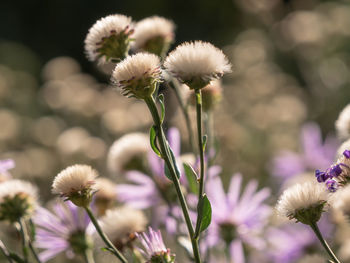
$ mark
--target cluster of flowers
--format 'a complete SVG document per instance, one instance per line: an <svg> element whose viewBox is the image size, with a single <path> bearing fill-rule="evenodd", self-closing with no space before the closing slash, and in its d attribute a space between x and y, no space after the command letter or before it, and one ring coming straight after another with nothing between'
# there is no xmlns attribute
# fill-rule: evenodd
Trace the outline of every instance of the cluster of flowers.
<svg viewBox="0 0 350 263"><path fill-rule="evenodd" d="M149 136L141 133L128 134L116 140L110 148L107 165L111 173L128 181L117 185L108 179L99 177L98 172L88 165L76 164L63 169L53 180L52 193L59 195L63 200L54 200L51 212L39 204L38 189L32 183L12 178L8 171L14 167L13 160L0 161L0 220L8 222L17 229L21 237L23 252L16 254L0 241L0 250L9 262L46 262L64 252L68 258L80 256L88 263L94 263L94 254L104 253L96 259L108 263L116 258L121 262L171 263L177 262L296 262L314 241L303 229L268 226L268 220L273 218L273 210L266 202L272 196L269 188L258 189L258 183L251 179L244 188L242 174L232 175L227 192L220 177L221 167L213 165L216 148L212 145L213 134L208 127L202 128L202 111L209 112L218 101L221 83L215 82L232 69L223 51L208 43L199 41L183 43L167 54L174 39L174 23L162 17L147 18L136 23L124 15L111 15L99 20L91 27L85 41L86 53L89 59L101 65L108 64L114 67L111 80L123 95L141 100L146 103L154 122ZM330 206L342 212L345 219L350 216L346 203L350 198L350 188L346 185L350 177L350 142L346 142L340 148L339 160L324 172L316 170L317 182L325 182L327 187L312 180L289 187L282 194L276 206L278 214L311 227L333 262L340 262L323 237L318 226L322 214ZM197 115L197 136L193 136L191 126L187 125L192 152L185 154L181 153L179 131L175 128L169 128L166 135L164 128L165 105L163 95L159 95L159 86L164 85L179 93L180 82L191 90ZM285 177L296 174L289 169L291 159L298 164L298 173L307 168L324 169L331 162L328 150L334 148L321 145L319 131L310 124L303 132L312 133L306 143L304 156L279 158L275 160L274 172ZM167 236L171 237L188 252L176 255L165 245L161 231L164 227ZM337 121L338 130L350 123L349 110ZM317 255L309 255L299 262L324 262L323 258ZM142 212L146 209L150 210L150 221ZM194 148L193 137L198 138L198 147ZM188 112L182 107L184 116L188 121ZM314 163L310 162L316 154L320 154ZM349 135L343 128L341 137ZM339 184L343 189L334 193ZM179 95L179 104L184 105ZM93 248L102 248L102 252ZM153 227L146 228L149 223Z"/></svg>

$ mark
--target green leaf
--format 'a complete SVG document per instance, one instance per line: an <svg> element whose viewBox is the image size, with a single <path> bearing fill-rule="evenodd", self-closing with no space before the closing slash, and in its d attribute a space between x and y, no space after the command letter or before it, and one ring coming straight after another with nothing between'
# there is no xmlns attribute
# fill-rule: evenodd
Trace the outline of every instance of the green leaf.
<svg viewBox="0 0 350 263"><path fill-rule="evenodd" d="M181 177L181 173L176 161L176 159L173 152L171 148L168 143L168 147L170 154L170 160L174 166L176 175L178 179ZM167 178L169 178L171 181L172 179L169 169L165 163L164 168L164 172Z"/></svg>
<svg viewBox="0 0 350 263"><path fill-rule="evenodd" d="M203 146L203 150L204 152L206 147L207 141L207 137L208 139L207 135L204 135L202 139L203 143L202 148Z"/></svg>
<svg viewBox="0 0 350 263"><path fill-rule="evenodd" d="M183 164L185 174L188 182L190 191L195 194L198 194L198 180L197 182L198 176L190 164L186 163Z"/></svg>
<svg viewBox="0 0 350 263"><path fill-rule="evenodd" d="M210 202L206 195L204 194L202 198L200 200L198 204L197 211L198 209L198 219L200 220L199 233L200 233L207 229L211 222L212 211Z"/></svg>
<svg viewBox="0 0 350 263"><path fill-rule="evenodd" d="M158 97L161 107L161 123L163 123L165 116L165 111L164 98L163 94L160 94Z"/></svg>
<svg viewBox="0 0 350 263"><path fill-rule="evenodd" d="M150 130L150 144L152 149L158 156L162 158L162 157L161 153L158 147L157 146L157 141L156 143L157 138L157 134L155 126L153 125Z"/></svg>

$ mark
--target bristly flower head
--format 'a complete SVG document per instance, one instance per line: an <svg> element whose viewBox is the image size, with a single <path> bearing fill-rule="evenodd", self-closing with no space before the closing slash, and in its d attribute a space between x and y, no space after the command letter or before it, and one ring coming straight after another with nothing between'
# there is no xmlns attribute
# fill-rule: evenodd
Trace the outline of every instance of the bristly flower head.
<svg viewBox="0 0 350 263"><path fill-rule="evenodd" d="M107 210L105 215L101 219L101 226L103 230L118 249L122 250L126 247L131 247L133 242L136 238L135 233L144 231L147 223L147 220L145 216L142 211L133 209L127 206L115 208L111 210Z"/></svg>
<svg viewBox="0 0 350 263"><path fill-rule="evenodd" d="M180 45L173 51L169 54L165 60L164 65L168 72L179 80L187 85L192 89L200 89L209 84L211 80L221 78L223 74L231 72L231 66L223 52L211 44L206 42L198 41L193 42L186 42Z"/></svg>
<svg viewBox="0 0 350 263"><path fill-rule="evenodd" d="M89 32L86 37L85 42L85 49L89 60L94 61L98 60L101 64L109 61L118 62L123 59L127 56L131 41L130 37L133 33L132 24L132 18L122 15L116 14L114 15L110 15L99 20L90 28Z"/></svg>
<svg viewBox="0 0 350 263"><path fill-rule="evenodd" d="M338 117L338 118L335 123L336 130L338 135L340 139L344 140L350 138L350 104L348 104L341 112Z"/></svg>
<svg viewBox="0 0 350 263"><path fill-rule="evenodd" d="M295 219L299 222L309 225L316 222L320 219L321 215L328 200L328 194L325 186L312 181L308 181L303 183L292 186L283 192L276 206L276 209L279 215L287 217L291 220L291 219Z"/></svg>
<svg viewBox="0 0 350 263"><path fill-rule="evenodd" d="M150 226L149 229L148 233L144 232L140 234L136 233L137 238L139 239L144 249L139 249L141 253L145 256L146 260L147 260L146 263L171 263L175 262L175 255L171 255L169 249L167 249L163 241L162 236L160 230L156 231L154 231Z"/></svg>
<svg viewBox="0 0 350 263"><path fill-rule="evenodd" d="M161 57L166 54L169 49L170 45L174 40L174 32L175 26L173 22L165 18L157 16L153 16L144 19L138 22L135 27L135 32L134 36L133 36L135 40L132 44L132 48L137 51L144 51L155 54Z"/></svg>
<svg viewBox="0 0 350 263"><path fill-rule="evenodd" d="M145 53L139 53L128 57L118 64L112 74L112 82L116 84L117 87L121 88L123 95L129 97L135 97L141 99L145 99L150 97L154 92L158 83L161 82L161 77L160 62L159 57L153 54Z"/></svg>
<svg viewBox="0 0 350 263"><path fill-rule="evenodd" d="M84 207L90 204L93 195L95 191L94 185L95 179L98 175L96 171L87 165L75 165L68 167L59 173L54 179L52 187L52 193L59 194L64 197L68 200L72 201L76 206Z"/></svg>
<svg viewBox="0 0 350 263"><path fill-rule="evenodd" d="M31 215L35 208L37 204L37 199L38 191L36 187L30 183L25 181L19 180L10 180L0 184L0 220L7 220L12 223L18 221L20 218Z"/></svg>

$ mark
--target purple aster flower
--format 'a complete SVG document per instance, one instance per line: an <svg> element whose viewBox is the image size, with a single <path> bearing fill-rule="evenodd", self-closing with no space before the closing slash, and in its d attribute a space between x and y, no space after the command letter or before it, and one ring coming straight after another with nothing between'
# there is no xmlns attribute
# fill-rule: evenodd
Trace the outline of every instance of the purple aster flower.
<svg viewBox="0 0 350 263"><path fill-rule="evenodd" d="M64 202L66 203L60 202L56 203L53 208L54 213L42 207L38 208L34 217L33 220L37 228L35 246L44 250L38 255L41 261L45 262L54 257L61 252L65 251L68 258L72 258L76 254L81 254L92 247L91 237L94 229L90 223L90 220L84 210L74 205L70 201Z"/></svg>
<svg viewBox="0 0 350 263"><path fill-rule="evenodd" d="M331 164L336 153L338 145L336 138L332 136L327 136L324 142L322 140L322 136L321 131L318 125L314 123L308 123L303 126L301 132L301 140L302 152L298 153L287 151L282 152L281 154L273 159L272 164L271 171L273 175L286 179L298 174L308 171L317 169L324 170Z"/></svg>
<svg viewBox="0 0 350 263"><path fill-rule="evenodd" d="M143 247L143 249L139 249L146 259L146 263L159 263L157 262L171 263L175 262L175 255L170 254L170 250L166 248L165 244L164 244L160 230L156 231L154 231L150 226L149 229L148 233L144 232L140 234L136 233L137 238L139 239Z"/></svg>
<svg viewBox="0 0 350 263"><path fill-rule="evenodd" d="M208 176L207 187L206 191L211 204L214 208L212 214L212 222L209 228L208 234L205 241L208 248L222 244L227 246L230 252L231 258L235 263L241 263L245 262L245 258L243 250L243 245L247 245L261 250L265 245L264 240L258 237L266 223L271 210L269 206L263 203L270 195L270 190L266 188L257 191L257 182L253 180L249 182L241 194L242 176L239 174L235 174L230 181L228 193L225 193L220 176Z"/></svg>
<svg viewBox="0 0 350 263"><path fill-rule="evenodd" d="M10 173L7 171L14 168L15 166L15 162L11 159L3 159L5 160L0 160L0 182L6 180L11 177Z"/></svg>

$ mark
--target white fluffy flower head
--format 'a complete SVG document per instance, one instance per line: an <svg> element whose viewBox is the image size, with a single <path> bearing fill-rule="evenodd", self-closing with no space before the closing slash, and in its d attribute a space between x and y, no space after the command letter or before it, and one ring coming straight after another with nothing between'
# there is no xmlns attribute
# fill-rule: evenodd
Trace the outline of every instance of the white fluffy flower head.
<svg viewBox="0 0 350 263"><path fill-rule="evenodd" d="M336 130L339 138L343 140L349 139L350 137L350 104L348 104L341 112L338 117L338 118L335 123Z"/></svg>
<svg viewBox="0 0 350 263"><path fill-rule="evenodd" d="M28 182L21 180L10 180L0 184L0 220L8 220L11 222L16 222L20 218L31 214L34 210L37 203L38 195L38 191L37 187Z"/></svg>
<svg viewBox="0 0 350 263"><path fill-rule="evenodd" d="M103 230L118 249L121 249L136 239L135 233L144 231L147 224L147 220L145 216L142 211L138 210L125 206L107 210L106 215L101 218L101 226Z"/></svg>
<svg viewBox="0 0 350 263"><path fill-rule="evenodd" d="M290 219L295 219L305 224L315 223L319 220L322 213L325 205L328 199L328 194L325 185L314 182L308 181L303 183L294 185L285 190L282 194L276 206L277 213L282 216L287 217Z"/></svg>
<svg viewBox="0 0 350 263"><path fill-rule="evenodd" d="M117 62L126 57L129 49L130 43L130 37L133 33L132 24L132 19L126 16L118 14L110 15L100 19L91 27L86 37L85 42L85 49L89 60L94 61L99 60L100 63L102 63L110 61Z"/></svg>
<svg viewBox="0 0 350 263"><path fill-rule="evenodd" d="M116 84L121 89L124 96L131 97L135 97L141 99L149 98L153 93L156 87L156 84L161 81L161 77L160 62L159 57L153 54L147 53L139 53L128 57L118 64L112 74L112 82Z"/></svg>
<svg viewBox="0 0 350 263"><path fill-rule="evenodd" d="M142 133L131 133L123 136L116 140L112 145L109 151L107 158L107 166L109 170L114 174L118 175L130 169L137 169L143 165L143 159L145 159L146 155L149 150L149 139L147 135Z"/></svg>
<svg viewBox="0 0 350 263"><path fill-rule="evenodd" d="M174 40L174 32L175 26L173 22L165 18L157 16L153 16L144 19L138 22L135 27L135 32L133 36L135 40L132 44L132 49L139 51L144 51L152 53L161 56L165 54L168 50L171 44Z"/></svg>
<svg viewBox="0 0 350 263"><path fill-rule="evenodd" d="M77 164L77 165L70 166L65 169L58 174L54 179L52 187L52 192L56 194L63 196L72 201L75 205L80 206L84 206L88 205L91 201L92 196L95 190L94 185L95 179L98 175L96 171L87 165L81 165Z"/></svg>
<svg viewBox="0 0 350 263"><path fill-rule="evenodd" d="M169 54L165 60L164 65L167 71L182 82L183 82L192 89L200 89L207 85L211 80L220 78L223 74L231 72L231 66L223 52L211 44L206 42L198 41L193 42L186 42L180 45L173 51Z"/></svg>

